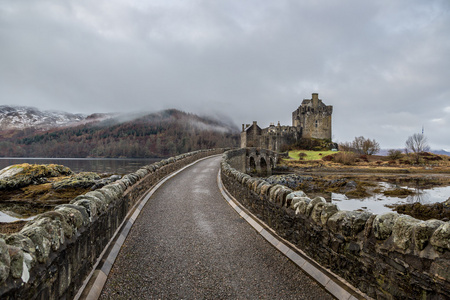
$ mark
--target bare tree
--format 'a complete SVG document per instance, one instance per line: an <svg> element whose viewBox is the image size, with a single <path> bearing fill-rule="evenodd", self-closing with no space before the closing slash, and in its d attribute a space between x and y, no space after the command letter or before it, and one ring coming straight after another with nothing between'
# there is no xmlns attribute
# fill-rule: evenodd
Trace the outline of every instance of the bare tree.
<svg viewBox="0 0 450 300"><path fill-rule="evenodd" d="M380 151L380 147L378 142L377 142L373 139L367 139L362 136L358 137L355 137L355 139L352 143L352 146L355 152L360 154L371 155L378 153Z"/></svg>
<svg viewBox="0 0 450 300"><path fill-rule="evenodd" d="M427 138L422 134L417 133L410 136L409 136L405 144L406 144L406 150L411 152L414 153L417 164L419 161L419 154L422 152L428 151L430 148L427 142Z"/></svg>

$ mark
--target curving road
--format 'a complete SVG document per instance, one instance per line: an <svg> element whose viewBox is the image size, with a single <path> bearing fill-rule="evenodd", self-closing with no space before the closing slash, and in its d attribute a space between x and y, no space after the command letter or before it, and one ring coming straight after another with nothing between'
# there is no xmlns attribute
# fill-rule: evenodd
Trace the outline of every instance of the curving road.
<svg viewBox="0 0 450 300"><path fill-rule="evenodd" d="M288 299L334 299L327 292L305 274L293 263L267 242L232 209L223 198L217 186L216 178L219 168L221 157L213 157L202 161L186 169L167 182L154 193L135 222L117 258L99 299Z"/></svg>

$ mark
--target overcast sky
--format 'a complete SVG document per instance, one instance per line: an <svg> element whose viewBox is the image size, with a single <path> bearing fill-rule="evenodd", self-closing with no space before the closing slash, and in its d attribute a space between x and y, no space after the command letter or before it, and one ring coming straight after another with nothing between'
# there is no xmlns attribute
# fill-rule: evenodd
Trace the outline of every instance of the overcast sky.
<svg viewBox="0 0 450 300"><path fill-rule="evenodd" d="M408 136L422 131L422 125L433 149L450 149L450 0L380 0L376 1L256 0L149 0L145 1L131 0L22 1L0 0L0 104L35 106L43 110L60 110L76 113L150 111L173 108L200 114L220 113L229 116L238 126L256 120L262 128L278 120L284 125L291 125L291 113L315 91L326 105L333 105L333 138L340 143L361 135L378 140L382 148L402 148Z"/></svg>

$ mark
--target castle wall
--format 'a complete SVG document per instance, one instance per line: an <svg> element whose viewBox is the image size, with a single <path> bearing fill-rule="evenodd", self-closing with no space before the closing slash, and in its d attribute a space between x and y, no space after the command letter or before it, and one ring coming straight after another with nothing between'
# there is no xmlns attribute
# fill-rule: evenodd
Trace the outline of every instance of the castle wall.
<svg viewBox="0 0 450 300"><path fill-rule="evenodd" d="M282 146L295 144L301 138L331 139L332 135L332 106L326 106L318 97L318 93L312 93L312 99L305 99L302 103L292 114L292 126L280 126L280 123L276 126L272 125L266 128L262 129L258 126L255 120L251 126L243 126L241 136L241 148L250 147L257 147L276 151L280 151Z"/></svg>

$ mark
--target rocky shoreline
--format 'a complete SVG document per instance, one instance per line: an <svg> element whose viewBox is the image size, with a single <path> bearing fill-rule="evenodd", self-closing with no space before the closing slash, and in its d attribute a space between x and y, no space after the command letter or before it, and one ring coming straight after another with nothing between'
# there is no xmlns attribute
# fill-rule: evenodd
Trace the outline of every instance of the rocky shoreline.
<svg viewBox="0 0 450 300"><path fill-rule="evenodd" d="M0 210L7 215L18 220L14 222L0 222L0 233L11 233L19 231L27 221L21 220L52 209L57 205L68 203L77 196L102 187L121 178L120 175L104 176L91 172L74 173L70 168L61 165L51 164L45 165L29 164L25 164L13 165L0 170Z"/></svg>

